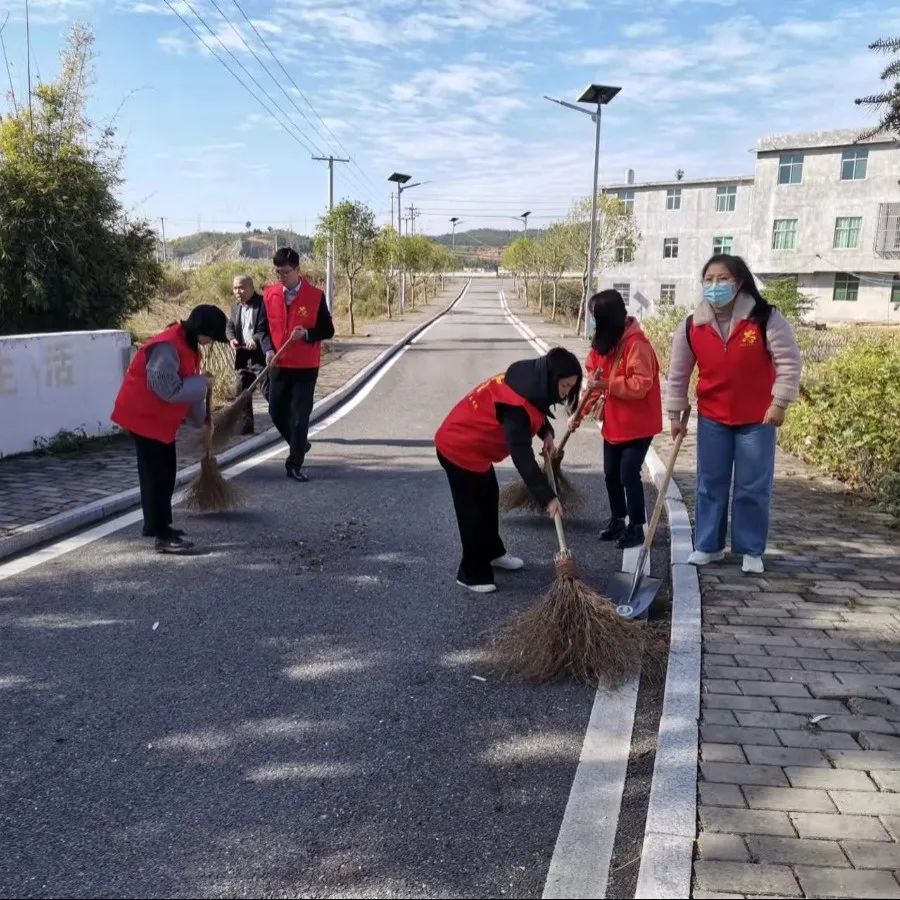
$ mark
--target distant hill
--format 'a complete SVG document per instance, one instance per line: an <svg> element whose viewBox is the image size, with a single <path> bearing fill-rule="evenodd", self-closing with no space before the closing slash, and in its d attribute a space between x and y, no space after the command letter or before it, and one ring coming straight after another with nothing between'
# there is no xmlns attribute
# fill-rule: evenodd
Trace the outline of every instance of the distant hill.
<svg viewBox="0 0 900 900"><path fill-rule="evenodd" d="M194 261L201 263L232 259L264 259L272 256L277 238L277 246L291 246L302 255L311 254L313 245L310 237L285 230L263 231L258 229L249 231L235 232L220 232L204 231L167 241L167 250L169 258L179 261Z"/></svg>
<svg viewBox="0 0 900 900"><path fill-rule="evenodd" d="M478 246L484 246L503 249L516 239L523 236L523 229L514 229L510 230L483 228L463 231L457 231L455 241L456 247L473 245ZM433 241L450 246L454 240L452 234L443 234L438 236L432 236ZM529 229L529 236L537 236L537 230Z"/></svg>

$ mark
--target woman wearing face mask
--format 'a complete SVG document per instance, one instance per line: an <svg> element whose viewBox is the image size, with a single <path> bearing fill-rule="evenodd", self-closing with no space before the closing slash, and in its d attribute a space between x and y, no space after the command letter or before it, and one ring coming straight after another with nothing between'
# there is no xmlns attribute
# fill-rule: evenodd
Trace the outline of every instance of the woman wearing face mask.
<svg viewBox="0 0 900 900"><path fill-rule="evenodd" d="M695 550L688 561L699 566L724 559L729 495L733 477L734 484L731 515L731 551L743 555L743 572L763 573L774 471L776 428L783 424L787 407L797 398L802 367L801 358L791 327L781 314L760 295L747 264L740 257L723 254L713 256L702 269L703 300L674 332L666 401L673 439L682 430L678 414L688 406L688 387L695 364L698 368L697 484L695 518Z"/></svg>
<svg viewBox="0 0 900 900"><path fill-rule="evenodd" d="M496 591L493 569L519 570L524 564L522 560L507 553L499 534L499 490L494 465L510 455L522 479L551 518L562 513L562 507L533 454L532 441L535 434L543 439L545 452L552 454L554 433L548 419L552 405L564 402L571 410L580 392L582 376L580 363L573 354L562 348L555 348L543 357L515 362L506 371L483 382L455 405L436 433L435 444L439 462L446 472L452 494L463 551L457 574L457 583L478 594Z"/></svg>
<svg viewBox="0 0 900 900"><path fill-rule="evenodd" d="M640 545L643 541L646 518L641 469L653 436L662 431L662 407L657 356L637 320L629 316L622 295L617 290L604 290L589 299L595 328L585 368L590 378L587 391L605 396L602 427L605 481L609 500L611 519L599 536L605 541L617 540L621 549ZM571 419L570 424L575 429L579 423Z"/></svg>
<svg viewBox="0 0 900 900"><path fill-rule="evenodd" d="M143 517L143 535L154 538L157 553L181 553L194 546L182 537L183 532L172 527L172 501L177 471L175 438L179 427L186 419L199 427L205 420L208 377L199 374L201 357L199 347L216 342L225 343L227 318L223 310L211 305L201 305L194 308L186 320L175 322L142 345L129 366L116 399L111 420L129 432L135 441Z"/></svg>

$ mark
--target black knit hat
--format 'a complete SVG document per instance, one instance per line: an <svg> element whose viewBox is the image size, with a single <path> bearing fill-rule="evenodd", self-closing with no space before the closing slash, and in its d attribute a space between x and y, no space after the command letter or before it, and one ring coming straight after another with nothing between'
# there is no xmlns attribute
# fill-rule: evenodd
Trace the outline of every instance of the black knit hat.
<svg viewBox="0 0 900 900"><path fill-rule="evenodd" d="M200 336L206 336L217 342L227 343L226 332L227 317L219 307L208 304L200 304L193 309L186 320L182 324L189 337L195 340Z"/></svg>

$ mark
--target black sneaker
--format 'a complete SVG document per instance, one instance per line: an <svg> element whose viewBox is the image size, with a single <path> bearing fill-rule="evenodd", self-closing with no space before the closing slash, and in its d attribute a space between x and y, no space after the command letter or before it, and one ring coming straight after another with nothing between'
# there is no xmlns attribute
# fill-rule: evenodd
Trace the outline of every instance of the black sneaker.
<svg viewBox="0 0 900 900"><path fill-rule="evenodd" d="M157 553L164 554L181 554L193 548L193 543L185 540L178 535L173 533L164 537L157 537L155 543L155 549Z"/></svg>
<svg viewBox="0 0 900 900"><path fill-rule="evenodd" d="M299 482L309 482L309 476L299 467L293 466L286 469L286 474L288 478Z"/></svg>
<svg viewBox="0 0 900 900"><path fill-rule="evenodd" d="M644 532L643 525L635 525L629 524L624 530L624 532L616 544L619 549L625 549L640 546L644 543Z"/></svg>
<svg viewBox="0 0 900 900"><path fill-rule="evenodd" d="M626 529L625 520L617 517L612 517L604 530L600 534L600 539L604 541L610 541L617 540L624 534Z"/></svg>

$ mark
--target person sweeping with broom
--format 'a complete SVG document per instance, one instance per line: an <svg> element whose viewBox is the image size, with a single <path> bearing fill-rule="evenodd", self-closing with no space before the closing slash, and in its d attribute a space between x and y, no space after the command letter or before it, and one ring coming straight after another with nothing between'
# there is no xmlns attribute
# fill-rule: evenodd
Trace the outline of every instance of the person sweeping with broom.
<svg viewBox="0 0 900 900"><path fill-rule="evenodd" d="M602 429L605 479L611 518L599 537L606 542L616 540L620 550L643 544L646 515L641 470L653 437L662 431L662 407L658 360L653 348L636 319L628 316L623 296L615 289L598 292L590 300L595 329L585 366L589 379L587 391L593 395L584 408L585 416L597 402L602 402ZM568 426L574 431L582 420L573 417Z"/></svg>
<svg viewBox="0 0 900 900"><path fill-rule="evenodd" d="M186 419L197 426L203 424L207 416L208 377L199 373L201 359L200 346L218 342L225 343L227 316L217 307L205 304L194 307L187 319L172 324L142 345L128 367L110 419L131 434L135 442L143 515L143 535L154 538L157 553L181 553L192 548L192 543L183 539L183 532L172 527L172 503L177 469L175 440L178 429Z"/></svg>
<svg viewBox="0 0 900 900"><path fill-rule="evenodd" d="M493 569L518 570L524 566L523 560L508 554L499 533L499 490L494 464L510 456L525 483L551 518L563 515L562 505L534 457L532 441L537 434L543 441L545 454L552 457L554 433L549 421L552 406L562 402L571 409L580 392L582 377L581 365L573 354L562 348L555 348L543 357L515 362L506 371L483 382L455 405L438 430L434 439L439 462L446 472L453 500L463 551L457 574L457 583L476 594L496 591Z"/></svg>

